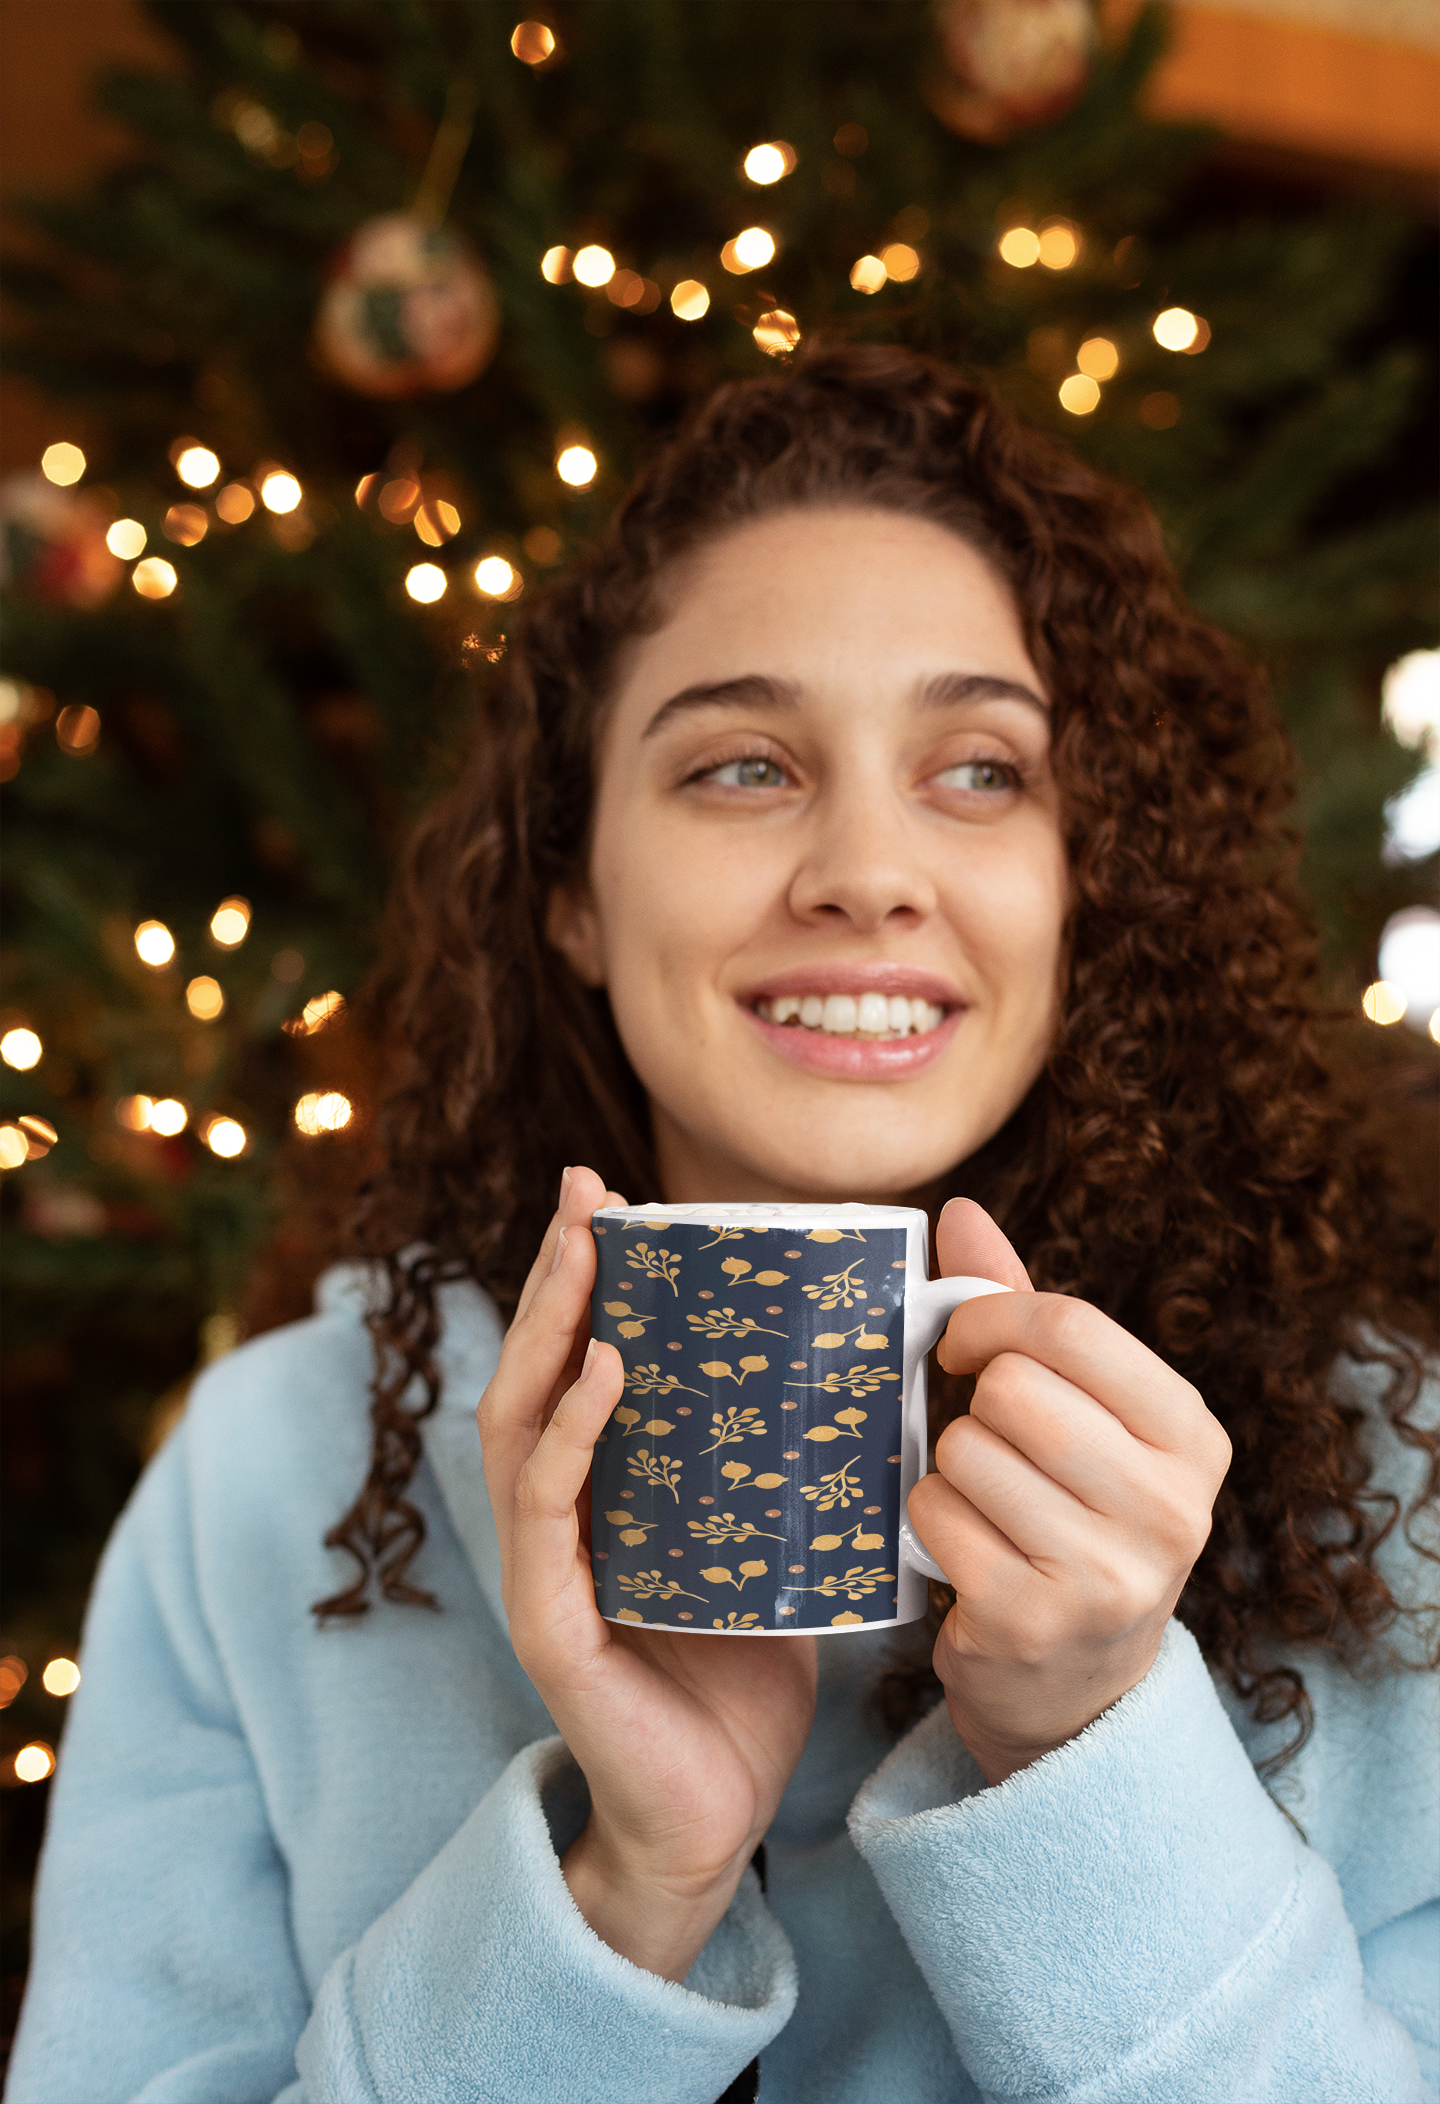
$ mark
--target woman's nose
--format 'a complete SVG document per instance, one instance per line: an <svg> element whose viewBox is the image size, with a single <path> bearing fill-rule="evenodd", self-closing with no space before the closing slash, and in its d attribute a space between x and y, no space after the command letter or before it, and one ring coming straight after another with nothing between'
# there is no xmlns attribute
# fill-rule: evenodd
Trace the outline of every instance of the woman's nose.
<svg viewBox="0 0 1440 2104"><path fill-rule="evenodd" d="M917 924L936 910L937 894L912 823L891 792L824 797L814 810L810 835L790 886L789 903L796 918L808 922L847 921L858 933L873 934L888 923Z"/></svg>

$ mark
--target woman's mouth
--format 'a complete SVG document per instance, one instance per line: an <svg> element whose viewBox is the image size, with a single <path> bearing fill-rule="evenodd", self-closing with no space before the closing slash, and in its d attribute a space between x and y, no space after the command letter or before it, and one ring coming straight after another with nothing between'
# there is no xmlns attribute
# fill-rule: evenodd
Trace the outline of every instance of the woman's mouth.
<svg viewBox="0 0 1440 2104"><path fill-rule="evenodd" d="M905 1080L928 1066L947 1049L966 1015L965 1004L944 1005L921 996L871 989L848 991L802 991L755 997L741 1009L770 1048L789 1063L826 1078L860 1081Z"/></svg>
<svg viewBox="0 0 1440 2104"><path fill-rule="evenodd" d="M782 996L757 1002L754 1011L762 1020L776 1026L795 1028L835 1037L881 1042L900 1040L924 1034L939 1028L946 1018L946 1009L926 1000L873 992Z"/></svg>

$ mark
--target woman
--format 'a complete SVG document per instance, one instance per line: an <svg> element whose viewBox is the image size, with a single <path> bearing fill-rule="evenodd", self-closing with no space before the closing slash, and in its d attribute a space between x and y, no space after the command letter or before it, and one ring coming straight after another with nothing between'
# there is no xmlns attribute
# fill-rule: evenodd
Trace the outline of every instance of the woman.
<svg viewBox="0 0 1440 2104"><path fill-rule="evenodd" d="M1309 933L1290 891L1281 741L1234 647L1182 606L1145 507L1007 417L979 388L907 352L834 351L722 393L643 478L592 555L539 601L513 649L460 782L420 829L394 934L384 1003L399 1062L357 1236L370 1264L329 1275L314 1319L258 1339L208 1373L116 1531L97 1589L41 1880L36 1969L9 2095L30 2100L716 2099L777 2099L1412 2100L1436 2094L1432 1958L1440 1916L1430 1747L1435 1403L1413 1342L1429 1324L1420 1238L1400 1224L1315 1047ZM921 1197L937 1215L938 1262L1018 1289L959 1310L941 1347L934 1469L911 1501L916 1528L952 1579L923 1643L897 1659L883 1635L752 1643L624 1630L597 1617L585 1546L588 1457L620 1389L615 1352L586 1343L593 1207L620 1191L672 1200ZM911 1001L907 1026L860 1036L844 1003L796 1021L794 998L874 992Z"/></svg>

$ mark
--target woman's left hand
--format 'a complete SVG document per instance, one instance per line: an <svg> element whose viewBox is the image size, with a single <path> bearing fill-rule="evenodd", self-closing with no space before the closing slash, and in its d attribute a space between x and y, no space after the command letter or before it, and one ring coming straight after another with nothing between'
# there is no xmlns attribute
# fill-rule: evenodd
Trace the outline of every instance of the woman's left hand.
<svg viewBox="0 0 1440 2104"><path fill-rule="evenodd" d="M1210 1531L1212 1506L1231 1460L1231 1443L1195 1388L1111 1319L1077 1298L1035 1293L1012 1246L980 1207L962 1199L946 1206L936 1237L941 1274L990 1277L1016 1291L969 1301L954 1313L938 1349L948 1372L978 1375L970 1413L949 1424L936 1445L935 1470L917 1485L908 1504L913 1526L956 1590L956 1601L935 1644L934 1662L955 1728L992 1786L1071 1738L1144 1678L1153 1663L1167 1622Z"/></svg>

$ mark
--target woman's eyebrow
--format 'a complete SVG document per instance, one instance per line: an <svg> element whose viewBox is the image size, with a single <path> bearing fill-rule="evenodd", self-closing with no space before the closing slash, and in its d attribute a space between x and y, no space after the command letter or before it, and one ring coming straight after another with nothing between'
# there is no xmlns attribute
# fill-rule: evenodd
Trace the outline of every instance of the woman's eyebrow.
<svg viewBox="0 0 1440 2104"><path fill-rule="evenodd" d="M1037 709L1048 718L1050 712L1048 704L1043 697L1022 683L996 675L952 672L937 675L923 683L917 694L918 704L923 707L947 706L991 699L1019 700Z"/></svg>
<svg viewBox="0 0 1440 2104"><path fill-rule="evenodd" d="M676 716L687 710L711 706L793 708L798 702L798 690L793 683L753 673L712 683L697 683L682 690L668 699L657 709L642 734L642 740L654 735Z"/></svg>

